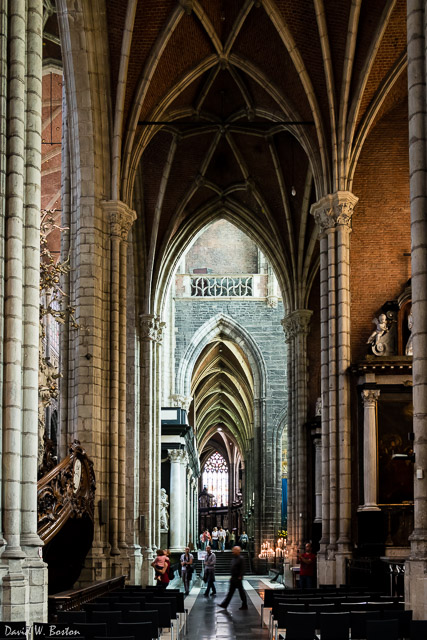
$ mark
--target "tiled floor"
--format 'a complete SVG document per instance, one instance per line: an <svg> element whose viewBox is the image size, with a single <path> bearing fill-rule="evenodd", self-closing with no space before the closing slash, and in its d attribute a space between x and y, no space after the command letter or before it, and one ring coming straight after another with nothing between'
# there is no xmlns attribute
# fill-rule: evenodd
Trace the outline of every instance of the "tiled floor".
<svg viewBox="0 0 427 640"><path fill-rule="evenodd" d="M218 604L224 599L228 589L228 579L217 578L216 584L217 594L214 598L211 595L208 599L203 597L204 587L194 587L185 602L190 610L188 617L186 633L180 636L186 640L263 640L268 638L268 630L260 628L260 606L262 601L255 588L266 586L253 581L244 581L244 587L247 593L248 605L248 610L240 611L241 601L237 591L235 594L227 610L219 608Z"/></svg>

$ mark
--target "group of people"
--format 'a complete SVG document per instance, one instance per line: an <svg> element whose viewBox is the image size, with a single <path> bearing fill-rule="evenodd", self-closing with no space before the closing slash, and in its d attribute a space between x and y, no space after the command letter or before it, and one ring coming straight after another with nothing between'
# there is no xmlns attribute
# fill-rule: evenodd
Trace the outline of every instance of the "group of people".
<svg viewBox="0 0 427 640"><path fill-rule="evenodd" d="M247 598L242 584L244 573L244 561L241 555L241 548L235 545L232 549L231 575L228 594L224 600L219 606L226 609L236 589L239 591L242 603L241 609L247 609ZM156 557L150 566L154 567L156 584L160 588L165 589L173 577L173 572L171 569L170 554L169 550L158 549ZM207 545L204 563L204 574L203 579L206 584L204 597L208 598L210 592L216 596L215 575L216 556L210 545ZM194 567L193 568L194 557L187 546L184 552L180 557L181 575L184 585L185 595L189 595L189 590Z"/></svg>
<svg viewBox="0 0 427 640"><path fill-rule="evenodd" d="M223 551L226 549L231 549L238 543L242 549L246 549L249 541L248 536L245 531L238 537L234 528L231 532L227 529L224 530L222 526L218 529L217 527L212 528L212 533L207 529L200 533L199 540L199 548L206 551L208 546L211 546L212 550L217 551Z"/></svg>
<svg viewBox="0 0 427 640"><path fill-rule="evenodd" d="M227 596L218 606L226 609L237 588L242 602L240 609L244 610L248 608L246 595L243 585L243 580L245 568L240 546L232 546L231 576ZM300 585L301 589L313 588L315 584L316 556L312 551L312 543L306 543L304 552L299 554L298 559L300 563ZM158 587L165 589L173 577L174 571L171 570L170 554L169 550L158 549L156 557L151 566L155 569L155 579ZM216 596L215 577L216 556L213 550L213 545L208 543L205 548L206 554L204 561L204 572L203 579L206 584L204 597L208 598L210 593ZM185 595L189 594L191 580L194 569L193 565L194 557L187 546L180 558L181 574L184 586ZM222 529L213 528L219 533ZM202 533L209 535L208 530ZM214 540L218 540L219 536L215 536ZM239 537L246 536L245 532Z"/></svg>
<svg viewBox="0 0 427 640"><path fill-rule="evenodd" d="M171 567L170 554L169 550L158 549L154 560L151 564L155 572L155 576L156 586L162 589L166 589L171 579L173 579L175 571ZM194 568L193 565L194 557L191 553L189 547L186 547L184 553L180 556L181 574L184 585L185 595L188 595L192 576Z"/></svg>

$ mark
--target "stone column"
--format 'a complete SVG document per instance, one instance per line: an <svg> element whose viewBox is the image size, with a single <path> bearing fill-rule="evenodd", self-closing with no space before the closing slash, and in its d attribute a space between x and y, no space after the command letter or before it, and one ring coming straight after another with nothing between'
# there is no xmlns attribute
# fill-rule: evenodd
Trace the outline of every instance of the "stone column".
<svg viewBox="0 0 427 640"><path fill-rule="evenodd" d="M405 598L406 606L413 610L414 619L427 619L427 416L427 216L427 146L426 131L427 123L426 104L427 100L425 72L427 61L426 50L427 44L425 27L427 16L427 11L424 0L408 0L407 6L409 130L410 186L411 208L412 264L413 364L413 396L414 414L413 419L415 460L414 469L414 530L410 538L411 544L411 555L406 565L405 580Z"/></svg>
<svg viewBox="0 0 427 640"><path fill-rule="evenodd" d="M318 224L320 243L321 316L321 347L322 363L321 386L322 398L323 486L325 493L323 497L321 546L318 558L318 574L320 583L345 583L345 560L351 556L350 537L351 514L350 415L349 382L350 342L349 252L350 248L351 219L358 200L351 192L340 191L328 195L312 205L311 212Z"/></svg>
<svg viewBox="0 0 427 640"><path fill-rule="evenodd" d="M27 557L23 566L28 573L30 591L29 604L29 621L47 618L47 566L40 557L39 550L43 543L37 533L37 481L39 436L38 431L39 340L40 272L40 231L41 163L42 67L42 2L38 0L27 0L27 73L26 134L25 149L26 155L24 240L24 270L23 367L22 470L21 507L22 511L21 534L21 546Z"/></svg>
<svg viewBox="0 0 427 640"><path fill-rule="evenodd" d="M162 381L161 358L161 351L166 323L161 321L157 315L155 318L155 338L153 368L151 393L153 408L154 457L155 473L153 511L153 533L154 549L160 548L160 522L161 482L161 415Z"/></svg>
<svg viewBox="0 0 427 640"><path fill-rule="evenodd" d="M192 518L193 524L192 528L194 545L194 549L197 550L198 546L198 534L199 536L198 527L198 511L197 488L197 482L194 476L191 478L192 496Z"/></svg>
<svg viewBox="0 0 427 640"><path fill-rule="evenodd" d="M322 446L321 437L316 435L314 440L315 456L315 480L314 484L315 488L315 514L314 523L322 523Z"/></svg>
<svg viewBox="0 0 427 640"><path fill-rule="evenodd" d="M20 499L21 491L22 435L21 430L22 360L23 248L25 149L25 79L26 62L25 58L26 46L26 1L18 0L14 3L9 3L9 43L10 53L8 99L8 112L12 114L8 136L7 181L5 275L5 297L4 312L5 322L3 413L3 490L4 502L3 506L4 530L7 546L2 558L18 559L25 557L20 545L21 521L21 508Z"/></svg>
<svg viewBox="0 0 427 640"><path fill-rule="evenodd" d="M126 549L125 533L126 511L125 505L126 467L126 341L127 237L131 226L136 218L135 212L129 209L126 204L120 201L103 201L103 209L110 219L111 237L110 325L110 408L109 431L109 511L111 555L115 556L120 555L122 549Z"/></svg>
<svg viewBox="0 0 427 640"><path fill-rule="evenodd" d="M171 468L170 475L170 546L171 552L175 552L182 551L186 544L185 537L186 533L185 510L185 498L186 466L188 462L188 456L186 451L177 449L168 450Z"/></svg>
<svg viewBox="0 0 427 640"><path fill-rule="evenodd" d="M19 0L0 3L0 72L1 86L0 109L0 253L4 258L0 273L0 314L3 319L0 330L0 389L2 400L0 415L1 440L0 455L2 490L1 508L3 520L0 524L0 545L3 549L0 571L1 620L26 620L30 625L34 620L47 618L47 569L38 554L41 543L37 533L38 382L39 356L40 191L41 159L42 5L42 0Z"/></svg>
<svg viewBox="0 0 427 640"><path fill-rule="evenodd" d="M361 392L364 408L364 431L363 454L364 467L363 470L364 504L358 508L359 511L378 511L380 510L377 504L377 491L378 473L377 460L378 456L377 437L377 404L380 390L366 389Z"/></svg>
<svg viewBox="0 0 427 640"><path fill-rule="evenodd" d="M153 579L151 564L153 560L153 549L154 541L152 533L154 494L154 486L157 476L154 458L154 445L155 435L153 431L152 406L152 383L153 353L156 337L156 329L155 316L151 314L140 315L140 396L141 400L140 423L139 479L139 485L140 515L143 521L140 527L140 543L143 556L142 577L142 584L150 584Z"/></svg>
<svg viewBox="0 0 427 640"><path fill-rule="evenodd" d="M186 509L185 507L186 515L186 544L190 546L190 542L194 542L192 532L192 507L191 484L191 480L192 474L190 469L188 466L186 477Z"/></svg>
<svg viewBox="0 0 427 640"><path fill-rule="evenodd" d="M292 312L281 321L286 337L286 341L291 348L288 352L288 357L291 361L290 373L291 377L288 380L288 388L291 394L289 407L289 422L291 429L290 441L294 443L289 458L293 458L288 471L288 479L292 496L292 514L291 518L292 526L292 534L291 543L294 549L303 544L307 534L307 444L304 426L307 419L307 390L308 382L307 339L312 311L304 309L300 309Z"/></svg>

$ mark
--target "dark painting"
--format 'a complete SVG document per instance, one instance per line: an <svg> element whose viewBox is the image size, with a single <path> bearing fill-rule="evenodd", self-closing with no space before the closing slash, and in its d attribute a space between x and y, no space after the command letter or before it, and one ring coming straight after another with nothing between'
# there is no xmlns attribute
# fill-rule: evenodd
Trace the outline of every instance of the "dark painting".
<svg viewBox="0 0 427 640"><path fill-rule="evenodd" d="M408 440L408 435L412 430L413 410L412 393L388 393L381 390L378 402L378 474L379 478L378 485L378 504L401 504L413 501L413 464L411 460L392 459L393 453L412 454L412 441Z"/></svg>

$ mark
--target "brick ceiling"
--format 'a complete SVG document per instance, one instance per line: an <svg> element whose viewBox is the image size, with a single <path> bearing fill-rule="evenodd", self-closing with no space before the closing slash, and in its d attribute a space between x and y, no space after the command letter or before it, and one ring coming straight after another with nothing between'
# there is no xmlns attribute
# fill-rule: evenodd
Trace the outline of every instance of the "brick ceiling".
<svg viewBox="0 0 427 640"><path fill-rule="evenodd" d="M276 270L288 309L305 307L318 264L316 233L308 207L318 197L338 189L351 189L361 149L370 129L400 100L406 100L406 4L405 0L203 0L109 0L105 3L109 46L112 126L120 132L121 161L117 176L119 197L139 209L140 238L144 238L147 274L154 290L164 269L164 256L180 250L178 238L192 236L219 211L257 240ZM46 25L51 35L45 42L45 59L55 57L57 30L50 15ZM286 125L288 120L308 122L303 125ZM168 122L158 126L146 125L145 121Z"/></svg>
<svg viewBox="0 0 427 640"><path fill-rule="evenodd" d="M121 168L121 198L131 201L138 173L144 205L143 235L146 240L146 254L154 257L149 269L155 279L161 270L162 257L181 229L193 234L196 225L216 209L228 209L228 216L247 219L246 231L256 225L256 235L275 266L288 306L304 306L317 264L315 232L309 210L310 203L328 191L351 188L360 148L379 116L385 116L395 86L401 90L406 60L406 3L401 0L327 0L262 0L141 1L137 2L123 105L122 141L125 159ZM126 20L122 2L108 2L113 98L119 78L120 32ZM306 125L283 125L288 120L307 121ZM170 122L162 126L145 125L145 121ZM294 286L300 281L299 294Z"/></svg>

